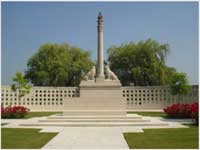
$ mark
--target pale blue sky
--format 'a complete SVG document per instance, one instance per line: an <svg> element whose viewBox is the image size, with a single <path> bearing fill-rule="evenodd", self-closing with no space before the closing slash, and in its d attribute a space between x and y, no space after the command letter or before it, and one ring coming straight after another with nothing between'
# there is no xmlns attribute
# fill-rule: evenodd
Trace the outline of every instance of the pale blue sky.
<svg viewBox="0 0 200 150"><path fill-rule="evenodd" d="M12 78L16 71L25 71L27 61L38 49L41 45L49 42L54 43L62 43L66 42L70 44L92 52L92 58L96 60L97 42L97 36L96 21L98 12L101 11L104 17L104 52L107 58L106 49L113 45L120 45L125 42L134 41L145 40L149 38L155 39L161 43L169 43L171 50L167 60L167 64L174 67L179 71L188 73L190 84L198 84L198 2L89 2L59 2L2 2L2 84L5 85L11 84Z"/></svg>

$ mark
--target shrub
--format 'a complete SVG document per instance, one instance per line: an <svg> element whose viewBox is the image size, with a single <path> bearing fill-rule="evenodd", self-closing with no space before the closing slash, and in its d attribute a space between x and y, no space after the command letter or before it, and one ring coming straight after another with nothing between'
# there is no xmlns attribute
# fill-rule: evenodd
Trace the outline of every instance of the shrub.
<svg viewBox="0 0 200 150"><path fill-rule="evenodd" d="M29 110L29 109L23 106L12 106L14 107L10 106L6 107L1 106L1 118L24 118L27 113Z"/></svg>
<svg viewBox="0 0 200 150"><path fill-rule="evenodd" d="M169 106L165 108L164 107L164 112L167 113L168 116L172 118L190 118L191 116L191 112L190 105L188 104L174 104L170 106Z"/></svg>
<svg viewBox="0 0 200 150"><path fill-rule="evenodd" d="M174 104L165 108L164 107L164 111L169 117L174 118L193 118L193 119L197 125L198 123L198 103L186 104L181 104L177 103L179 104Z"/></svg>
<svg viewBox="0 0 200 150"><path fill-rule="evenodd" d="M192 104L191 105L191 116L196 124L198 124L199 120L199 113L198 109L199 111L198 107L198 103L194 103Z"/></svg>

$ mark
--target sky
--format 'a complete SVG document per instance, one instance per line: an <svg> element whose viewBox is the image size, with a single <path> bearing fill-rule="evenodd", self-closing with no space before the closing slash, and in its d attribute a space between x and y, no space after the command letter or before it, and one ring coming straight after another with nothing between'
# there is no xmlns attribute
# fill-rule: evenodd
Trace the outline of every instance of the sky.
<svg viewBox="0 0 200 150"><path fill-rule="evenodd" d="M1 85L8 85L12 83L12 78L17 71L25 72L27 68L27 60L35 53L36 53L40 46L46 43L67 43L73 46L79 47L92 53L92 58L94 61L97 57L97 18L98 12L102 12L104 19L104 53L106 59L107 57L107 49L114 45L119 46L124 43L132 41L136 42L142 40L146 40L150 38L156 40L162 44L170 44L170 52L167 58L166 63L168 66L175 67L178 71L187 73L190 84L198 84L198 2L2 2L2 25L1 74Z"/></svg>

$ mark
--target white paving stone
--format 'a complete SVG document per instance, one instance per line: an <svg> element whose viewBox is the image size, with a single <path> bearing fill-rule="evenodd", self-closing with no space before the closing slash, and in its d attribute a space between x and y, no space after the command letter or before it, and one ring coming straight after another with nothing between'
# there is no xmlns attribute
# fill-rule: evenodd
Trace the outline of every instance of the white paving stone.
<svg viewBox="0 0 200 150"><path fill-rule="evenodd" d="M118 127L69 127L65 127L63 131L60 133L53 139L47 144L42 148L47 149L94 149L129 149L127 144L124 138L123 139L122 129ZM136 128L136 132L139 131Z"/></svg>
<svg viewBox="0 0 200 150"><path fill-rule="evenodd" d="M113 127L56 127L34 126L21 126L18 124L27 123L35 123L39 121L37 120L44 119L48 118L46 117L34 117L36 118L24 119L2 119L1 122L4 123L8 123L8 125L1 126L4 128L4 127L15 128L37 128L42 129L38 132L58 132L58 135L56 136L43 147L43 149L128 149L128 146L123 136L124 131L125 132L143 132L143 129L154 128L188 128L180 123L191 123L191 119L185 119L181 120L177 119L166 119L159 117L143 117L143 119L147 119L151 120L152 123L157 123L164 122L169 124L166 126L153 126L133 127L129 126ZM131 114L126 115L129 116L136 116L138 115Z"/></svg>
<svg viewBox="0 0 200 150"><path fill-rule="evenodd" d="M62 132L64 129L64 127L43 127L41 131L40 129L40 132ZM40 128L42 127L37 127Z"/></svg>

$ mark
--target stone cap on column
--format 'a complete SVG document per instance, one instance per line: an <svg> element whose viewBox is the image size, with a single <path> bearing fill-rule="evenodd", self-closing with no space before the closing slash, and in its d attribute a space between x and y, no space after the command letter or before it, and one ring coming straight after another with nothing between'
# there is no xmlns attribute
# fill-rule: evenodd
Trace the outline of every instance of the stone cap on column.
<svg viewBox="0 0 200 150"><path fill-rule="evenodd" d="M103 17L101 12L99 12L98 18L97 23L98 21L98 28L97 26L98 32L101 32L103 29Z"/></svg>

